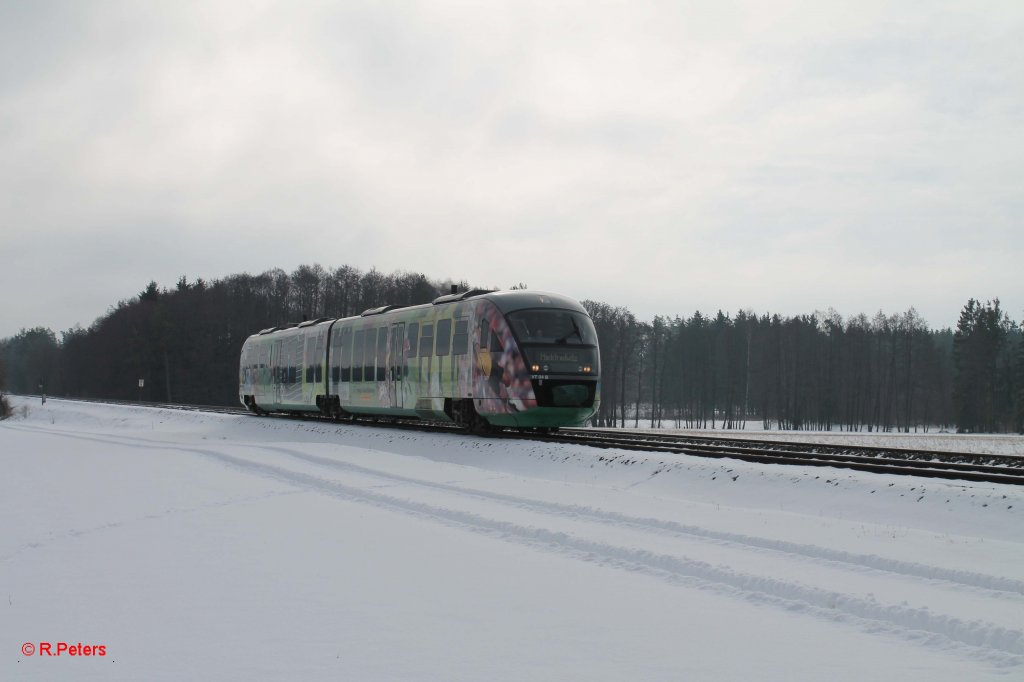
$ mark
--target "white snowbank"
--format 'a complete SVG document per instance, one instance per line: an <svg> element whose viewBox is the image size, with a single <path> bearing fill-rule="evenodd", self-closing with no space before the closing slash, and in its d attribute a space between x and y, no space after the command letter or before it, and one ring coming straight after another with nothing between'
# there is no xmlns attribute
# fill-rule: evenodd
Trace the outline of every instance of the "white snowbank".
<svg viewBox="0 0 1024 682"><path fill-rule="evenodd" d="M877 475L822 468L769 466L741 462L309 422L51 401L44 406L15 400L30 407L27 417L0 422L0 514L0 580L8 598L0 624L0 679L605 680L1008 680L1024 676L1024 491L1017 487ZM105 657L24 656L21 645L62 642L105 645Z"/></svg>
<svg viewBox="0 0 1024 682"><path fill-rule="evenodd" d="M788 442L818 443L840 445L856 445L872 447L919 449L945 452L986 454L1024 457L1024 436L1017 434L959 434L932 429L928 432L901 433L895 432L854 432L834 430L830 431L764 429L760 422L748 422L743 429L677 429L670 426L671 422L663 422L662 428L651 428L650 421L641 420L638 428L634 428L634 421L627 420L626 426L627 430L663 434L678 434L718 438L749 438Z"/></svg>

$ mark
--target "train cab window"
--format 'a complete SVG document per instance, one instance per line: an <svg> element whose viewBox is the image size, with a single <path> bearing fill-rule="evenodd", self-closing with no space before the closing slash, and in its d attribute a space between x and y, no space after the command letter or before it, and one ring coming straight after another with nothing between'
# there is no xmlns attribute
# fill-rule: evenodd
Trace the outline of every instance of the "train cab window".
<svg viewBox="0 0 1024 682"><path fill-rule="evenodd" d="M365 337L365 333L363 330L355 331L354 338L352 361L352 372L351 381L356 382L362 381L363 377L362 359Z"/></svg>
<svg viewBox="0 0 1024 682"><path fill-rule="evenodd" d="M387 342L388 336L388 327L383 327L378 330L377 345L376 381L386 381Z"/></svg>
<svg viewBox="0 0 1024 682"><path fill-rule="evenodd" d="M351 373L352 339L352 330L350 326L342 330L340 341L340 381L347 382L352 380Z"/></svg>
<svg viewBox="0 0 1024 682"><path fill-rule="evenodd" d="M406 349L406 357L411 358L415 358L417 355L417 349L418 337L419 323L414 322L408 324L407 328Z"/></svg>
<svg viewBox="0 0 1024 682"><path fill-rule="evenodd" d="M455 322L452 351L452 355L465 355L468 351L469 339L468 328L468 320L463 319Z"/></svg>
<svg viewBox="0 0 1024 682"><path fill-rule="evenodd" d="M421 332L419 342L419 357L428 357L432 354L433 348L433 324L423 324L421 327Z"/></svg>
<svg viewBox="0 0 1024 682"><path fill-rule="evenodd" d="M577 311L543 309L539 310L530 309L512 312L507 317L520 342L567 345L597 345L596 333L592 320L586 315Z"/></svg>
<svg viewBox="0 0 1024 682"><path fill-rule="evenodd" d="M436 355L441 356L446 356L450 353L451 339L451 319L442 319L437 322L436 337L435 341L436 347Z"/></svg>

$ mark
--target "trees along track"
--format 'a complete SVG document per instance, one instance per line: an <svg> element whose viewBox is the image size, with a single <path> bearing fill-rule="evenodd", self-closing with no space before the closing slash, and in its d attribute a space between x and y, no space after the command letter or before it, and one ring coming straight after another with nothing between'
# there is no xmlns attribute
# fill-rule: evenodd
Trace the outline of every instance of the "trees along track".
<svg viewBox="0 0 1024 682"><path fill-rule="evenodd" d="M492 437L583 445L593 447L656 453L671 453L713 458L727 458L764 463L843 468L869 472L982 482L1024 485L1024 457L852 445L843 445L742 438L719 438L587 428L567 428L551 433L521 432L501 429L492 433ZM252 414L240 407L169 404L110 400L54 398L64 400L232 414ZM433 432L461 432L454 424L400 420L360 418L346 423L389 426ZM274 415L283 418L324 421L329 418L312 415Z"/></svg>

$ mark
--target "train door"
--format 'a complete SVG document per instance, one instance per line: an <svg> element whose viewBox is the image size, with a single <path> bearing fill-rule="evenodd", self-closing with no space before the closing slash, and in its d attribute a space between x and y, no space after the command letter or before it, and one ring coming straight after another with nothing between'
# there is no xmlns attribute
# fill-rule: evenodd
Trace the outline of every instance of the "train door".
<svg viewBox="0 0 1024 682"><path fill-rule="evenodd" d="M391 398L391 407L403 408L403 372L405 352L405 323L396 323L391 325L389 363L387 378L389 384L388 391Z"/></svg>

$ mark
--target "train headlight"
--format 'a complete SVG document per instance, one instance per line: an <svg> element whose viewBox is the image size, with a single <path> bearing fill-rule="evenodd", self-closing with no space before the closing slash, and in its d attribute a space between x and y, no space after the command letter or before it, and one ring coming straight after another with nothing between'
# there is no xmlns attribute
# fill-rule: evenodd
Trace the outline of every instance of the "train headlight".
<svg viewBox="0 0 1024 682"><path fill-rule="evenodd" d="M591 366L585 366L582 368L584 373L590 373L592 370Z"/></svg>
<svg viewBox="0 0 1024 682"><path fill-rule="evenodd" d="M540 365L536 364L532 364L531 367L531 371L535 372L539 372L540 370Z"/></svg>

